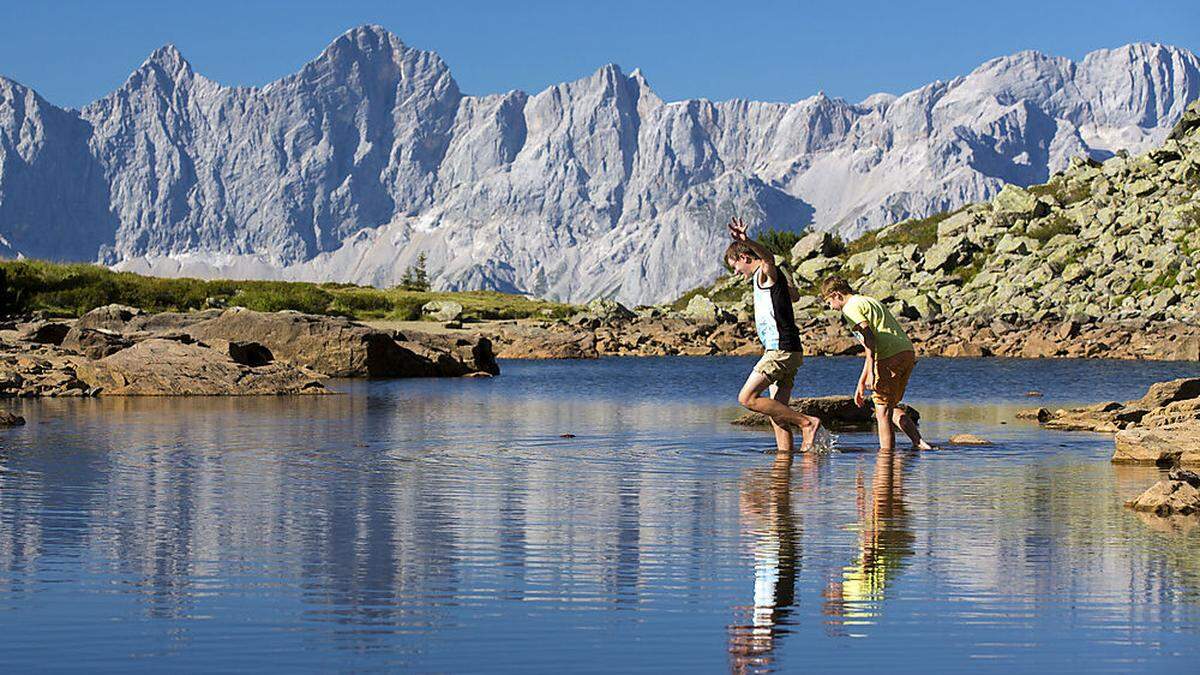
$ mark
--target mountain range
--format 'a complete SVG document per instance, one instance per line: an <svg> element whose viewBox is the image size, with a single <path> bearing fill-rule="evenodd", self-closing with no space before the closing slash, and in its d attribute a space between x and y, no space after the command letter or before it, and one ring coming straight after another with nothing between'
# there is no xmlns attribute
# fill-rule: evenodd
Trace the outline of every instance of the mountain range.
<svg viewBox="0 0 1200 675"><path fill-rule="evenodd" d="M301 279L392 286L423 253L435 288L503 290L571 301L610 297L632 304L664 301L714 279L722 270L726 218L738 212L760 226L834 231L848 238L891 223L989 199L1006 183L1041 184L1078 154L1103 159L1123 150L1137 153L1162 142L1189 102L1200 97L1200 59L1183 48L1143 43L1089 53L1081 62L1027 51L990 60L969 74L898 95L876 94L856 104L820 94L794 103L691 100L663 102L642 74L607 65L587 77L531 94L519 91L483 96L464 95L438 54L408 47L383 27L363 26L344 33L298 72L259 88L223 86L202 76L170 44L154 52L117 90L80 110L58 108L22 84L0 77L0 255L99 262L120 269L167 276Z"/></svg>

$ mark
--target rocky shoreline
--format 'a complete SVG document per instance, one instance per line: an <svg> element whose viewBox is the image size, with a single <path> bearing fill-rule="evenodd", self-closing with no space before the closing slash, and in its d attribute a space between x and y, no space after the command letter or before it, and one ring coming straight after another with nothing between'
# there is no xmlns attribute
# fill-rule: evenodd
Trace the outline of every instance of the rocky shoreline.
<svg viewBox="0 0 1200 675"><path fill-rule="evenodd" d="M1200 361L1200 325L1175 321L1134 320L1082 323L1073 320L1018 323L997 319L919 320L900 319L920 356L1048 358L1090 358ZM484 335L494 343L497 357L514 359L593 358L604 356L668 356L753 355L762 352L750 318L724 313L710 320L685 315L613 317L589 311L565 322L530 319L469 325L466 329ZM835 313L799 320L805 355L853 355L861 352L861 347Z"/></svg>
<svg viewBox="0 0 1200 675"><path fill-rule="evenodd" d="M342 318L286 312L266 313L237 308L187 313L145 313L134 307L111 305L95 309L76 320L52 320L30 316L0 322L0 397L234 395L330 394L323 380L338 377L445 377L498 375L499 369L488 338L379 330Z"/></svg>

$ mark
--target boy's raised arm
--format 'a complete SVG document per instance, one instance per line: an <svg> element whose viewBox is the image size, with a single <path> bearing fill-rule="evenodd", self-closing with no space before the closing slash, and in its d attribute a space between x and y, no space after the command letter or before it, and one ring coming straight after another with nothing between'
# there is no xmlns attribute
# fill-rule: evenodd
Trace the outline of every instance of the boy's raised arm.
<svg viewBox="0 0 1200 675"><path fill-rule="evenodd" d="M778 269L774 261L774 254L756 241L748 237L746 233L748 227L741 218L734 216L727 225L732 238L736 241L742 241L749 245L763 262L763 268L772 283L778 279Z"/></svg>

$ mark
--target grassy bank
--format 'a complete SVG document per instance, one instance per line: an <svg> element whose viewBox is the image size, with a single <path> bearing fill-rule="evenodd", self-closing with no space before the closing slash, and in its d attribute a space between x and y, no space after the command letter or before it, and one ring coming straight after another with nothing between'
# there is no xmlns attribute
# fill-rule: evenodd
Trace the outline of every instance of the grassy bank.
<svg viewBox="0 0 1200 675"><path fill-rule="evenodd" d="M491 291L450 292L425 292L356 286L349 284L267 281L211 280L149 277L87 264L63 264L32 260L0 261L0 310L4 313L23 313L40 310L56 316L78 316L96 307L114 303L138 307L150 312L198 310L213 306L240 306L261 311L295 310L308 313L346 316L358 319L416 320L421 318L421 306L433 300L450 300L462 305L466 319L497 319L542 316L566 316L578 310L575 306Z"/></svg>

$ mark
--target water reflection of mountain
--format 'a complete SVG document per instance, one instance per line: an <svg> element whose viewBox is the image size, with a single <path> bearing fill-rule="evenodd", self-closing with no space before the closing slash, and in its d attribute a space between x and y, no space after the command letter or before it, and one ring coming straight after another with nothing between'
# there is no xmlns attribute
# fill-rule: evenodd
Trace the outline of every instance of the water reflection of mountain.
<svg viewBox="0 0 1200 675"><path fill-rule="evenodd" d="M260 591L238 588L249 595L287 593L302 597L304 620L358 626L435 626L444 620L444 608L461 604L479 588L500 600L635 606L647 586L693 577L713 525L717 488L697 470L661 471L663 459L684 450L659 443L643 447L640 436L662 420L649 406L587 405L565 402L470 401L456 408L420 397L382 402L366 397L344 396L314 399L110 399L40 403L38 424L30 424L23 449L8 449L0 477L0 594L17 593L40 572L47 551L73 551L99 574L119 578L119 588L142 605L147 616L179 620L205 613L202 600L260 576L273 580ZM599 427L628 438L617 450L563 442L552 431ZM359 644L380 638L352 633L343 638Z"/></svg>

